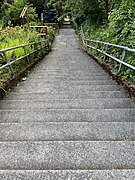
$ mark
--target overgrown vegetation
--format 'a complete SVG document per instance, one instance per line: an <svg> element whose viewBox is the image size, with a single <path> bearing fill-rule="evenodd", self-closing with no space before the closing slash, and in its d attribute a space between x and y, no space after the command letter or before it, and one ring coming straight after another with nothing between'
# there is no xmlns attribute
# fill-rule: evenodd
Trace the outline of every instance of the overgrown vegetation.
<svg viewBox="0 0 135 180"><path fill-rule="evenodd" d="M99 23L95 25L90 24L86 21L82 24L84 28L85 36L90 39L98 40L106 42L110 42L112 43L130 47L135 49L135 1L129 0L122 0L120 4L119 5L115 5L111 12L109 14L107 23ZM135 73L134 71L124 67L120 74L123 78L123 79L127 79L133 81L135 81ZM125 61L134 66L135 66L135 53L130 53L128 52L126 56L126 57ZM111 47L110 52L113 56L118 58L122 58L122 52L120 49L116 48L112 48ZM109 59L108 64L110 64L116 71L117 73L119 66L119 64ZM98 57L101 59L101 54L98 54ZM92 53L97 56L94 52Z"/></svg>
<svg viewBox="0 0 135 180"><path fill-rule="evenodd" d="M34 31L28 31L28 29L22 28L18 26L17 26L13 28L8 27L3 30L0 31L0 49L5 49L11 47L17 46L22 44L26 44L31 42L38 41L40 39L42 39L38 36L38 32Z"/></svg>
<svg viewBox="0 0 135 180"><path fill-rule="evenodd" d="M2 14L1 12L2 18L3 26L5 26L5 27L10 25L11 26L21 25L21 20L20 15L22 11L25 6L28 6L28 15L29 21L33 21L37 20L38 15L37 17L36 11L32 4L29 4L27 0L14 0L12 1L4 0L3 4L1 8L2 8Z"/></svg>
<svg viewBox="0 0 135 180"><path fill-rule="evenodd" d="M24 44L28 44L28 43L40 40L37 35L37 32L33 31L31 31L27 32L26 30L19 28L21 27L17 27L15 28L6 28L5 30L1 30L0 35L0 40L1 44L0 45L0 49L4 49L17 46ZM24 55L24 50L23 48L19 48L11 51L7 51L6 53L7 57L9 60L10 61L14 60ZM10 72L9 68L5 68L4 71L1 71L1 77L9 77L11 74L11 70ZM0 66L6 64L6 59L3 53L0 53ZM23 60L13 65L16 71L21 65L26 64L26 61ZM32 48L28 47L26 47L26 48L27 53L31 53L29 52L33 51L33 46Z"/></svg>

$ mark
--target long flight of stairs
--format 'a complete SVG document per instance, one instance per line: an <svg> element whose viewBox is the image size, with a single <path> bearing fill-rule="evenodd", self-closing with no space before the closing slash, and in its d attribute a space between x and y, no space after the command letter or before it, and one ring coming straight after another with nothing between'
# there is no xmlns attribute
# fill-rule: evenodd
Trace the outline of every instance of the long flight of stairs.
<svg viewBox="0 0 135 180"><path fill-rule="evenodd" d="M25 81L20 82L18 86L11 90L7 95L0 103L0 180L135 180L135 104L133 100L129 98L125 91L102 70L94 60L80 50L78 41L73 29L61 29L59 34L54 43L52 52L41 61L28 76Z"/></svg>

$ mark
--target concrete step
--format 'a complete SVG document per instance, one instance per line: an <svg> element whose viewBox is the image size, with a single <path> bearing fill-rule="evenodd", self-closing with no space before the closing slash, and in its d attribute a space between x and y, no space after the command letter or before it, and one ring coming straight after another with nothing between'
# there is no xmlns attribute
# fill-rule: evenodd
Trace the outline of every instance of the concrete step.
<svg viewBox="0 0 135 180"><path fill-rule="evenodd" d="M68 74L72 74L74 75L76 71L79 76L79 74L83 75L86 74L87 76L90 75L96 75L97 72L97 75L104 75L108 76L108 74L102 69L93 68L89 69L85 67L86 69L86 71L85 72L80 69L81 68L73 67L65 67L63 70L63 67L59 67L58 69L58 67L54 68L54 66L51 70L50 68L48 69L44 67L38 67L40 68L34 67L33 71L28 72L31 74L33 73L34 75L34 72L40 75L49 74L59 75L66 74L64 75Z"/></svg>
<svg viewBox="0 0 135 180"><path fill-rule="evenodd" d="M83 72L84 74L84 72L81 68L76 66L77 67L71 67L73 66L67 67L66 66L63 70L63 67L59 67L55 66L57 67L51 66L53 67L48 66L50 67L43 66L40 64L37 65L39 66L35 66L33 70L34 70L34 72L43 74L44 73L48 73L46 72L51 73L51 72L54 73L59 73L66 72L70 73L68 72L74 73L72 72L76 72L80 73L78 72ZM93 73L91 74L95 73L93 74L99 73L103 73L107 75L107 74L104 70L99 67L98 68L94 67L93 69L93 67L89 67L85 66L84 69L85 67L85 72L88 73ZM33 73L33 71L29 72L32 73Z"/></svg>
<svg viewBox="0 0 135 180"><path fill-rule="evenodd" d="M62 25L62 27L60 28L65 29L72 29L72 25Z"/></svg>
<svg viewBox="0 0 135 180"><path fill-rule="evenodd" d="M49 85L47 86L46 84L42 84L42 87L41 84L37 84L32 86L30 83L29 86L25 86L19 87L19 86L14 89L14 93L15 92L44 92L48 93L46 92L52 93L53 91L54 95L56 93L60 93L62 92L66 94L66 92L70 92L68 93L75 91L75 92L79 92L79 95L81 91L82 93L82 91L86 93L86 92L89 93L91 91L112 91L116 90L117 91L121 90L121 87L120 87L116 85L87 85L69 86L65 85L67 86L62 85L64 86L54 85L56 86L49 86Z"/></svg>
<svg viewBox="0 0 135 180"><path fill-rule="evenodd" d="M40 63L44 64L55 65L54 68L56 65L58 69L64 65L65 65L69 67L78 67L76 68L82 67L79 65L83 65L84 68L85 66L90 69L93 68L100 68L100 67L92 58L82 51L81 50L79 46L75 48L71 47L71 46L66 47L67 45L67 42L63 41L65 40L60 40L58 46L59 47L52 47L53 51L50 53L44 58L42 59L46 62L41 61L43 62ZM46 66L42 67L45 68L46 68ZM62 50L62 46L64 47ZM65 46L66 48L66 50L65 51ZM63 38L62 35L61 38ZM75 43L74 43L75 45L77 44ZM48 61L51 60L51 62ZM50 65L49 67L51 67Z"/></svg>
<svg viewBox="0 0 135 180"><path fill-rule="evenodd" d="M65 81L70 81L74 80L78 81L82 81L85 80L83 81L88 80L108 80L112 79L108 76L91 76L87 77L75 76L77 77L73 76L65 76L67 77L59 76L52 76L48 77L44 76L33 76L35 77L31 76L30 78L30 75L28 79L31 81L34 80L38 80L42 79L44 81L42 82L47 81L52 81L50 80L55 81L53 80L58 81L58 80Z"/></svg>
<svg viewBox="0 0 135 180"><path fill-rule="evenodd" d="M112 85L116 85L117 84L116 81L112 80L113 79L109 79L103 80L105 79L97 80L99 79L95 80L94 79L88 80L74 80L68 81L70 80L64 80L62 81L58 79L57 82L55 79L51 80L43 79L32 79L30 78L29 80L29 77L25 77L26 79L19 82L18 84L23 84L21 85L25 84L24 85L29 83L30 84L41 84L43 81L43 84L55 84L53 85L58 84L73 85L89 85L93 84L93 86L95 82L95 84L99 83L99 86L101 81L103 84L111 83L113 84ZM111 85L112 84L108 84L109 85ZM120 85L119 87L121 87Z"/></svg>
<svg viewBox="0 0 135 180"><path fill-rule="evenodd" d="M4 123L17 122L21 123L24 122L135 122L135 109L126 109L122 108L124 109L42 109L44 110L38 109L23 109L25 110L19 109L14 109L10 110L8 109L4 110L0 110L0 123Z"/></svg>
<svg viewBox="0 0 135 180"><path fill-rule="evenodd" d="M109 77L109 75L102 73L81 73L83 74L79 73L72 73L74 72L70 73L71 72L65 73L60 72L62 73L44 73L46 72L42 73L36 73L36 74L33 72L29 74L29 77L47 77L48 78L55 77L59 78L57 77L66 77L64 78L69 77L70 78L74 77L78 78L76 77L89 78L90 76L94 78L95 77L101 76L105 77L105 76Z"/></svg>
<svg viewBox="0 0 135 180"><path fill-rule="evenodd" d="M3 180L134 180L135 178L135 169L125 169L123 170L5 170L1 170L0 173L0 179Z"/></svg>
<svg viewBox="0 0 135 180"><path fill-rule="evenodd" d="M58 70L62 70L58 72L65 72L70 73L68 72L74 73L76 70L77 74L78 72L82 72L83 69L86 69L85 73L105 73L107 75L103 69L99 66L94 64L94 65L89 64L88 62L80 63L79 62L80 60L81 62L82 58L76 57L78 58L78 63L76 60L74 61L78 64L79 63L79 65L73 64L72 62L70 65L71 60L67 60L67 59L60 58L62 60L60 62L60 59L57 63L56 58L58 58L60 57L53 57L49 56L46 61L46 59L43 60L45 61L44 64L46 66L42 66L42 64L39 65L39 68L35 67L34 70L39 73L41 72L39 71L44 72L46 72L46 70L50 70L54 72L54 71ZM50 60L52 64L52 69L49 64L51 63L49 62ZM65 61L63 60L67 61L62 64L62 61ZM67 51L67 54L71 52L69 51ZM58 52L61 54L63 51Z"/></svg>
<svg viewBox="0 0 135 180"><path fill-rule="evenodd" d="M65 29L71 29L72 27L72 25L62 25L62 27L60 28Z"/></svg>
<svg viewBox="0 0 135 180"><path fill-rule="evenodd" d="M29 84L29 86L25 87L17 87L12 91L17 92L21 92L19 93L25 92L42 93L46 93L48 92L50 94L55 94L66 93L64 94L70 93L74 93L72 94L76 93L80 94L81 91L82 93L82 91L88 94L91 92L89 91L119 91L123 89L120 86L116 85L88 85L84 86L82 84L82 86L80 85L72 87L68 86L62 86L52 87L54 86L50 87L46 87L46 83L45 85L44 82L42 86L38 86L38 85L34 87Z"/></svg>
<svg viewBox="0 0 135 180"><path fill-rule="evenodd" d="M86 72L79 70L81 71L75 71L69 70L71 71L67 70L69 71L62 70L64 71L60 70L62 71L36 71L36 75L35 75L35 71L30 73L29 76L32 76L30 75L34 76L61 76L59 75L64 76L70 76L68 75L77 76L87 76L85 77L90 76L107 76L109 75L105 72L104 71L100 72L96 71L97 72L92 71L94 72L84 71Z"/></svg>
<svg viewBox="0 0 135 180"><path fill-rule="evenodd" d="M75 99L79 98L88 99L105 98L126 98L127 96L128 95L124 92L120 91L90 91L89 93L81 91L79 92L81 93L74 92L69 93L71 92L65 93L66 92L60 93L50 93L50 95L47 94L49 93L27 93L9 92L5 98L5 100L31 100L42 101L43 99L47 99L49 97L51 99Z"/></svg>
<svg viewBox="0 0 135 180"><path fill-rule="evenodd" d="M135 169L135 141L78 141L35 141L31 142L0 142L0 169L3 170L9 169L8 170L39 170L78 170L78 169L83 170L94 169L92 170L101 169L101 170L108 169Z"/></svg>
<svg viewBox="0 0 135 180"><path fill-rule="evenodd" d="M69 70L73 68L77 68L77 69L81 70L81 64L82 66L82 67L86 67L86 71L88 68L89 70L94 69L98 71L98 69L103 70L97 63L82 51L81 50L79 47L74 49L71 46L70 48L65 50L65 47L64 50L60 47L52 48L53 51L43 58L42 62L39 65L40 68L45 69L59 69L65 66L65 69L69 68ZM59 41L59 45L62 46L63 44L66 45L67 43L63 41ZM42 64L46 65L50 65L48 66L42 66ZM53 67L52 65L53 63ZM50 61L52 62L49 62Z"/></svg>
<svg viewBox="0 0 135 180"><path fill-rule="evenodd" d="M135 103L129 98L122 99L112 98L105 99L101 98L103 99L71 99L73 100L67 99L45 99L41 101L37 101L33 100L34 101L24 100L3 100L0 105L0 108L4 110L5 109L106 109L119 108L117 109L126 108L133 108L135 107Z"/></svg>
<svg viewBox="0 0 135 180"><path fill-rule="evenodd" d="M135 122L91 122L93 123L83 122L47 122L43 123L1 123L0 126L0 142L6 141L4 142L17 141L69 141L125 141L134 141L135 139Z"/></svg>
<svg viewBox="0 0 135 180"><path fill-rule="evenodd" d="M38 67L39 66L35 67L34 66L34 70L33 68L34 72L36 72L38 74L48 74L46 73L52 74L50 73L55 74L60 74L64 73L64 74L66 73L71 74L69 73L73 74L71 73L75 74L75 72L78 74L82 74L86 73L88 75L92 75L90 74L96 75L96 74L98 75L100 74L105 75L109 75L102 69L95 69L91 68L93 69L86 68L85 73L84 70L75 68L74 69L72 68L65 68L67 69L57 68L55 70L54 66L51 70L51 68L40 67L40 72ZM31 71L29 72L34 74L33 71Z"/></svg>
<svg viewBox="0 0 135 180"><path fill-rule="evenodd" d="M79 88L81 86L86 86L86 87L90 85L116 85L117 83L115 81L111 80L101 80L91 81L93 80L89 81L79 81L63 82L59 81L57 82L53 82L49 81L51 82L48 81L44 84L40 81L34 82L32 82L28 84L27 81L27 80L22 82L17 86L21 87L25 86L26 87L30 85L31 86L38 86L40 87L44 85L45 87L59 87L57 86L62 87L68 87L66 86L70 87L68 86L72 87L77 86Z"/></svg>

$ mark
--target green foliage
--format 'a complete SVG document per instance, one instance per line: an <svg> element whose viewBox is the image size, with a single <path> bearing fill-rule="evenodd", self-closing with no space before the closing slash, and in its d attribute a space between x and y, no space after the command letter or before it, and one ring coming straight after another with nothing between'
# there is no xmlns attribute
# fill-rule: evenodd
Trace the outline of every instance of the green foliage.
<svg viewBox="0 0 135 180"><path fill-rule="evenodd" d="M49 7L53 5L57 8L55 9L58 9L59 13L59 16L58 21L61 22L62 22L64 18L68 16L71 17L72 15L72 11L74 8L74 6L77 0L50 0L48 4L47 3L48 7Z"/></svg>
<svg viewBox="0 0 135 180"><path fill-rule="evenodd" d="M103 19L102 12L99 6L98 1L93 0L89 1L85 0L78 0L76 4L75 5L73 12L73 20L77 26L78 27L82 24L86 23L87 22L89 24L97 24L102 23Z"/></svg>
<svg viewBox="0 0 135 180"><path fill-rule="evenodd" d="M47 4L48 0L28 0L28 2L34 5L35 8L36 6L36 11L38 14L40 19L41 16L41 12L42 13Z"/></svg>
<svg viewBox="0 0 135 180"><path fill-rule="evenodd" d="M103 41L130 47L135 49L135 1L133 0L121 0L119 4L115 5L114 5L112 10L109 14L108 24L100 25L90 25L87 21L83 24L85 35L86 37L91 39ZM134 71L127 68L123 67L121 72L120 74L123 78L124 79L128 79L134 81L135 81L135 73ZM109 53L115 57L120 58L118 59L122 58L123 51L117 48L110 48ZM134 66L135 66L135 53L130 53L128 52L126 56L125 61ZM116 71L117 73L119 66L119 64L109 59L108 64L113 67ZM99 59L103 58L101 54L95 54L95 52L91 52L95 55L99 57Z"/></svg>
<svg viewBox="0 0 135 180"><path fill-rule="evenodd" d="M5 49L9 47L12 47L17 46L22 44L26 44L32 42L37 41L39 37L37 32L35 31L28 31L27 29L23 28L16 26L18 27L12 28L7 28L3 30L0 31L0 49Z"/></svg>
<svg viewBox="0 0 135 180"><path fill-rule="evenodd" d="M57 37L57 34L56 29L54 29L50 27L47 28L48 34L48 36L47 37L50 42L52 42L54 39L56 35Z"/></svg>
<svg viewBox="0 0 135 180"><path fill-rule="evenodd" d="M0 40L1 44L0 45L0 49L6 49L6 48L18 46L24 44L28 44L34 42L41 41L44 39L42 38L41 38L35 30L29 30L25 28L16 27L14 28L7 28L3 30L0 31ZM12 61L16 59L25 55L25 52L23 48L19 48L9 51L7 51L6 54L9 61ZM27 64L27 59L23 59L23 60L17 62L12 65L13 68L16 72L24 68ZM11 76L11 71L10 73L9 68L5 68L2 72L1 70L0 73L1 81L5 80ZM33 46L35 45L25 47L27 53L31 53L32 52L39 47L44 45L44 43L42 43L38 45ZM55 35L54 30L53 31L50 27L48 33L47 38L51 41L53 40ZM0 53L0 66L5 64L7 62L3 53ZM38 53L38 57L43 56L48 50L48 48L47 48L39 51L36 55L36 57ZM32 54L29 58L30 62L34 60L35 54ZM51 46L51 43L50 44Z"/></svg>
<svg viewBox="0 0 135 180"><path fill-rule="evenodd" d="M109 25L108 30L110 38L111 38L115 37L114 42L124 45L129 46L132 48L135 48L135 19L134 21L135 13L135 1L131 0L123 0L121 3L119 8L115 8L110 14L109 19Z"/></svg>
<svg viewBox="0 0 135 180"><path fill-rule="evenodd" d="M2 19L5 26L7 26L9 23L10 20L12 22L10 23L14 25L21 24L21 22L20 15L23 9L27 4L28 6L28 13L29 21L32 21L36 19L37 17L35 10L36 9L32 7L34 6L28 4L27 1L28 0L14 0L13 3L8 3L8 1L6 0L4 0L4 2L2 6Z"/></svg>
<svg viewBox="0 0 135 180"><path fill-rule="evenodd" d="M1 19L1 13L2 13L1 9L3 2L3 0L1 0L0 3L0 21Z"/></svg>
<svg viewBox="0 0 135 180"><path fill-rule="evenodd" d="M1 30L0 33L0 40L1 44L0 45L0 49L6 49L6 48L18 46L24 44L28 44L28 43L40 40L37 32L33 31L26 31L23 27L23 29L19 27L14 27L16 28L6 28L5 30ZM19 48L11 51L7 51L6 56L7 54L7 58L11 61L16 59L24 55L24 50L23 48ZM26 64L26 60L23 60L16 63L13 65L14 69L18 70L19 67ZM5 57L3 53L0 53L0 64L3 65L7 62L6 61ZM4 78L6 74L6 76L10 76L10 74L8 68L7 68L2 72L1 70L2 76L4 73ZM34 47L26 47L27 54L33 51L34 49Z"/></svg>

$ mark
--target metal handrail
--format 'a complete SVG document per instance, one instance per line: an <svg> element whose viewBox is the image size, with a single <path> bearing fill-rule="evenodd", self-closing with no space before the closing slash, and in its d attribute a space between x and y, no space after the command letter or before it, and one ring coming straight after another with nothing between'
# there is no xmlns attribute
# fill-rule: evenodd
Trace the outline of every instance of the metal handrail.
<svg viewBox="0 0 135 180"><path fill-rule="evenodd" d="M29 63L29 57L32 53L33 54L39 50L40 50L48 46L49 44L49 43L48 39L44 39L46 40L36 42L28 43L30 44L25 44L18 46L13 47L0 50L0 54L1 53L3 54L6 61L6 64L5 64L1 66L0 67L0 71L7 67L9 67L9 68L11 72L12 73L14 74L15 73L13 68L12 65L13 64L16 62L21 60L25 58L27 59L27 63ZM23 48L24 52L24 56L22 56L17 59L11 61L9 60L7 55L6 52L17 49L20 49L18 48ZM43 47L42 44L41 47L37 48L34 47L34 51L33 51L29 53L28 54L25 48L25 47L30 46L41 44L41 43L44 43Z"/></svg>
<svg viewBox="0 0 135 180"><path fill-rule="evenodd" d="M122 67L122 65L123 65L133 70L135 70L135 66L132 65L125 62L124 63L127 52L131 52L135 53L135 49L132 49L128 47L114 44L108 42L104 42L96 40L92 40L86 39L84 35L83 29L82 26L80 32L82 40L82 41L85 47L87 47L95 50L103 54L104 54L104 62L106 59L106 57L108 57L114 60L120 64L120 66L118 72L120 72ZM123 49L123 53L122 58L121 60L113 56L108 53L108 49L109 45L111 47L115 47ZM98 48L99 46L99 44L105 45L105 50L102 50ZM92 46L94 45L89 45L90 42L91 44L91 42L96 44L96 47Z"/></svg>
<svg viewBox="0 0 135 180"><path fill-rule="evenodd" d="M123 49L124 49L131 52L135 52L135 49L132 49L128 47L115 44L107 42L97 41L99 40L95 41L97 40L93 40L85 39L86 41L98 43L111 46L116 47Z"/></svg>

